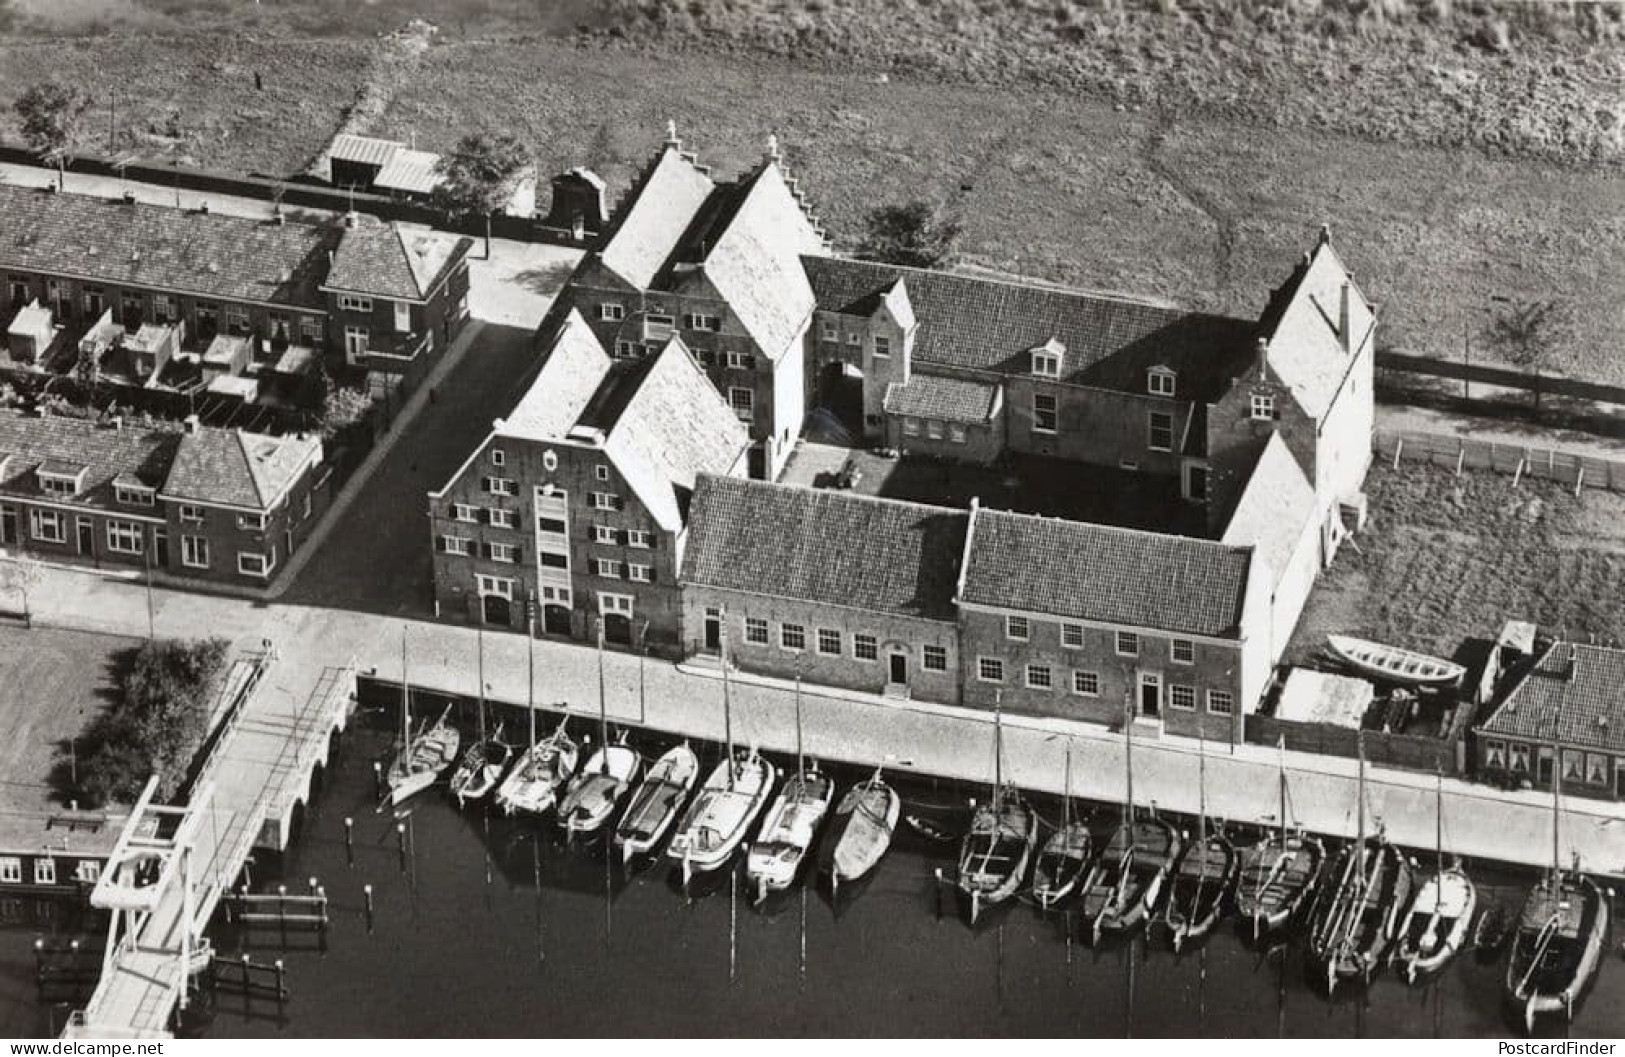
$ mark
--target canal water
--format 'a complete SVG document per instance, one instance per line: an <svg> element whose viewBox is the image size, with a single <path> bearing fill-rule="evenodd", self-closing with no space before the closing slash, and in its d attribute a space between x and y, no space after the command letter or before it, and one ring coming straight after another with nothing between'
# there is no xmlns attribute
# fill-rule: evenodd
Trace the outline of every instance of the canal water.
<svg viewBox="0 0 1625 1057"><path fill-rule="evenodd" d="M289 1000L221 993L195 1003L183 1031L214 1037L381 1036L1310 1036L1502 1037L1517 1031L1500 1004L1504 961L1485 964L1465 954L1427 986L1408 987L1390 974L1329 1000L1308 979L1301 944L1257 952L1226 928L1197 950L1173 955L1161 930L1098 950L1067 941L1066 921L1022 903L998 910L972 931L945 897L939 918L934 870L951 868L955 849L900 826L898 842L872 878L833 908L823 894L793 889L758 910L726 874L687 898L664 865L625 876L594 847L567 847L553 826L455 808L442 787L423 794L400 815L378 813L373 761L390 748L389 720L372 713L346 733L292 847L282 857L261 853L249 869L254 890L302 892L315 877L332 901L325 951L315 935L217 924L213 940L225 955L285 961ZM42 1036L59 1027L68 1006L23 999L32 977L29 924L0 932L4 977L0 1029ZM1613 951L1568 1034L1587 1037L1625 1035L1625 963ZM954 826L975 789L898 776L906 810ZM1484 896L1515 903L1528 877L1485 877ZM862 773L836 769L841 789ZM642 746L651 757L665 746L652 740Z"/></svg>

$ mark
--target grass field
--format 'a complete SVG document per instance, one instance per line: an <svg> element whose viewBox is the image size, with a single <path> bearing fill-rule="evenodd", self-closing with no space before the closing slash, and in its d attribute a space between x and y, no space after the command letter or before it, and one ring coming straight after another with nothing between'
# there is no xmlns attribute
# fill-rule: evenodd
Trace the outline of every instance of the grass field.
<svg viewBox="0 0 1625 1057"><path fill-rule="evenodd" d="M1588 490L1578 497L1560 483L1525 479L1514 489L1511 475L1467 472L1458 478L1448 469L1415 465L1392 469L1379 464L1367 481L1371 507L1368 528L1343 550L1315 593L1296 634L1291 654L1301 658L1320 648L1327 633L1343 632L1450 657L1470 638L1493 641L1506 619L1536 621L1544 634L1562 633L1582 641L1617 641L1625 630L1625 495Z"/></svg>

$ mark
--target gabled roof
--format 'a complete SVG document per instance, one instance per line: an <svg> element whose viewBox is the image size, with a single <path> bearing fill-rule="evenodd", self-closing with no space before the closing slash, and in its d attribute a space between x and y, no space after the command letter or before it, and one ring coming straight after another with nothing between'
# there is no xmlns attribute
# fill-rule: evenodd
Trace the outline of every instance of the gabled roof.
<svg viewBox="0 0 1625 1057"><path fill-rule="evenodd" d="M1325 415L1348 373L1352 353L1346 352L1339 329L1344 285L1348 283L1349 317L1348 349L1358 352L1366 343L1375 324L1375 311L1353 283L1324 230L1315 248L1272 296L1261 318L1260 326L1268 342L1268 361L1308 414L1318 419Z"/></svg>
<svg viewBox="0 0 1625 1057"><path fill-rule="evenodd" d="M1556 740L1561 746L1591 748L1619 754L1625 749L1625 650L1560 642L1552 646L1479 729L1482 734L1512 737L1547 745Z"/></svg>
<svg viewBox="0 0 1625 1057"><path fill-rule="evenodd" d="M501 431L506 435L545 439L561 439L578 420L609 371L612 362L579 312L572 308L561 325L534 380L513 410L506 416Z"/></svg>
<svg viewBox="0 0 1625 1057"><path fill-rule="evenodd" d="M115 284L159 288L223 299L326 309L318 288L327 266L327 252L337 246L339 227L288 222L282 224L215 213L210 214L0 184L0 268L86 278Z"/></svg>
<svg viewBox="0 0 1625 1057"><path fill-rule="evenodd" d="M8 409L0 410L0 492L40 495L35 471L43 466L75 477L83 470L79 494L71 501L97 505L112 505L114 479L137 480L151 487L162 484L178 444L179 433L131 428L113 429L87 420L54 416L39 417Z"/></svg>
<svg viewBox="0 0 1625 1057"><path fill-rule="evenodd" d="M1254 547L1268 564L1272 574L1278 582L1315 511L1315 497L1313 489L1297 461L1278 433L1272 432L1245 486L1221 538L1224 544Z"/></svg>
<svg viewBox="0 0 1625 1057"><path fill-rule="evenodd" d="M1030 373L1030 350L1054 339L1066 347L1062 381L1098 387L1145 393L1145 369L1160 363L1180 373L1179 397L1204 400L1218 394L1238 363L1246 363L1257 327L1251 322L1047 286L828 257L804 256L801 260L820 309L867 318L901 279L918 326L912 362L1009 374Z"/></svg>
<svg viewBox="0 0 1625 1057"><path fill-rule="evenodd" d="M313 459L320 460L321 441L313 438L279 437L231 430L202 429L182 435L162 493L167 498L202 501L256 510L268 510L275 505Z"/></svg>
<svg viewBox="0 0 1625 1057"><path fill-rule="evenodd" d="M347 133L343 133L334 137L329 153L330 158L344 161L381 166L386 164L395 153L403 149L403 145L396 141Z"/></svg>
<svg viewBox="0 0 1625 1057"><path fill-rule="evenodd" d="M954 619L953 590L969 517L966 511L727 477L701 476L695 492L681 577L684 583L936 620Z"/></svg>
<svg viewBox="0 0 1625 1057"><path fill-rule="evenodd" d="M960 601L993 607L1175 633L1227 638L1238 638L1251 554L1247 549L1210 541L999 511L975 510Z"/></svg>
<svg viewBox="0 0 1625 1057"><path fill-rule="evenodd" d="M884 399L884 410L889 414L979 425L987 423L994 416L999 400L999 384L973 381L953 377L915 372L906 384L889 384Z"/></svg>
<svg viewBox="0 0 1625 1057"><path fill-rule="evenodd" d="M464 236L452 240L427 230L405 227L398 223L386 223L366 215L352 214L334 256L332 268L322 289L372 295L396 300L425 301L444 273L466 256L474 241Z"/></svg>
<svg viewBox="0 0 1625 1057"><path fill-rule="evenodd" d="M436 170L442 155L400 146L385 162L373 181L374 186L381 189L423 194L431 193L443 180Z"/></svg>
<svg viewBox="0 0 1625 1057"><path fill-rule="evenodd" d="M606 267L637 289L647 289L714 188L714 182L674 143L668 143L617 211L598 255Z"/></svg>

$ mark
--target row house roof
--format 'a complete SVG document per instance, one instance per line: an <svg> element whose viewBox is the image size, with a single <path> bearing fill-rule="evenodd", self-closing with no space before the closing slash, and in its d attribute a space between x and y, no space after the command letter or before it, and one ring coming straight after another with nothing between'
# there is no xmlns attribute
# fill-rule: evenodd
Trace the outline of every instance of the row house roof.
<svg viewBox="0 0 1625 1057"><path fill-rule="evenodd" d="M693 501L681 579L688 584L936 620L953 620L956 567L962 553L969 515L966 511L730 477L701 476Z"/></svg>
<svg viewBox="0 0 1625 1057"><path fill-rule="evenodd" d="M941 375L915 372L905 384L890 383L884 398L884 409L888 414L976 425L986 424L996 415L1000 400L1000 386L994 383Z"/></svg>
<svg viewBox="0 0 1625 1057"><path fill-rule="evenodd" d="M321 440L291 436L278 437L237 430L199 429L181 436L162 492L166 498L201 501L265 511L275 507L308 467L321 459Z"/></svg>
<svg viewBox="0 0 1625 1057"><path fill-rule="evenodd" d="M1625 685L1625 650L1574 643L1554 643L1479 729L1481 734L1516 738L1538 743L1587 748L1625 755L1625 700L1619 689Z"/></svg>
<svg viewBox="0 0 1625 1057"><path fill-rule="evenodd" d="M396 300L426 302L448 272L466 257L474 243L469 237L453 237L360 214L349 214L322 289L371 295Z"/></svg>

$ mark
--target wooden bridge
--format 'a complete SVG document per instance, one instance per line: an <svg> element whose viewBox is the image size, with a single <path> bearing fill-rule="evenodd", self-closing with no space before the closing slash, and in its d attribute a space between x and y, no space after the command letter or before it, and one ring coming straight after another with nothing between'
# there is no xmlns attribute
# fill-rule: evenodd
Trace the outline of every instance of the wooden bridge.
<svg viewBox="0 0 1625 1057"><path fill-rule="evenodd" d="M187 1005L187 979L208 965L210 951L202 932L254 847L284 848L295 808L309 800L314 772L327 761L332 732L344 728L354 701L355 665L326 669L303 702L268 678L278 659L267 643L267 650L247 663L216 734L214 744L184 806L152 804L157 778L151 779L136 804L91 896L92 905L112 912L100 981L85 1009L72 1015L63 1038L168 1038L173 1013Z"/></svg>

